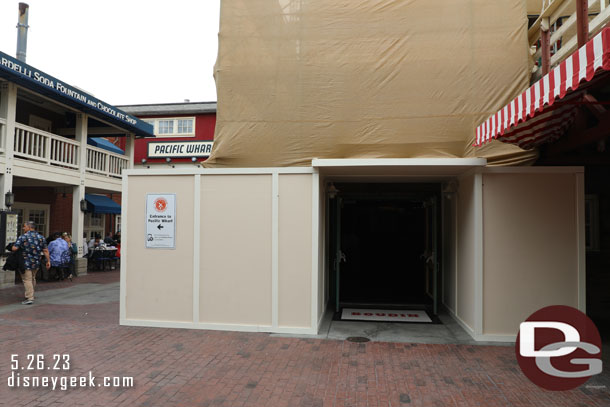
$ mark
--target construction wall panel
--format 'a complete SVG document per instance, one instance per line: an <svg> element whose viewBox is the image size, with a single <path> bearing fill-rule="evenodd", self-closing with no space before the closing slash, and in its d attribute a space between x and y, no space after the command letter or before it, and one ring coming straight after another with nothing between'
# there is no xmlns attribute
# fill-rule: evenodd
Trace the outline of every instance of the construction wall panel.
<svg viewBox="0 0 610 407"><path fill-rule="evenodd" d="M483 282L484 324L484 334L516 335L520 323L539 308L550 305L564 305L578 307L578 275L579 235L576 174L564 173L554 173L484 174L483 200L484 204L484 277Z"/></svg>
<svg viewBox="0 0 610 407"><path fill-rule="evenodd" d="M201 261L200 270L200 322L260 326L272 326L272 303L271 299L272 275L272 177L269 173L260 175L203 175L201 181L201 236L199 249Z"/></svg>
<svg viewBox="0 0 610 407"><path fill-rule="evenodd" d="M311 327L312 280L311 276L312 270L312 176L308 174L284 174L279 176L279 306L279 327Z"/></svg>
<svg viewBox="0 0 610 407"><path fill-rule="evenodd" d="M156 176L154 177L133 177L129 179L127 198L127 211L124 215L124 220L127 224L127 233L123 237L122 255L125 256L127 268L122 270L126 280L126 318L134 320L193 322L193 275L194 193L194 176ZM176 232L175 249L145 249L146 229L146 194L176 193Z"/></svg>

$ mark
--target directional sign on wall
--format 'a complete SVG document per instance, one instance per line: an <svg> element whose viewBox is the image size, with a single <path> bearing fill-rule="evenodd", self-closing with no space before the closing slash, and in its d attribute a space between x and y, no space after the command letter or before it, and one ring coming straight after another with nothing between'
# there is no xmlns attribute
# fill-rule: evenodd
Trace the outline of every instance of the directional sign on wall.
<svg viewBox="0 0 610 407"><path fill-rule="evenodd" d="M175 249L176 218L176 206L175 204L176 198L175 194L147 194L146 209L146 248L156 248Z"/></svg>

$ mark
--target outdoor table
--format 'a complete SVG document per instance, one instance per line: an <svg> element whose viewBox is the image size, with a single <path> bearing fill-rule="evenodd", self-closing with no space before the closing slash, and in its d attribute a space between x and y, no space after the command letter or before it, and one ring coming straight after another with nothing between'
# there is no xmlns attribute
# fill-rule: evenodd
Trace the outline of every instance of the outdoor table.
<svg viewBox="0 0 610 407"><path fill-rule="evenodd" d="M105 271L107 264L115 259L116 255L118 249L114 248L96 248L91 251L91 256L90 254L89 260L96 264L97 270Z"/></svg>

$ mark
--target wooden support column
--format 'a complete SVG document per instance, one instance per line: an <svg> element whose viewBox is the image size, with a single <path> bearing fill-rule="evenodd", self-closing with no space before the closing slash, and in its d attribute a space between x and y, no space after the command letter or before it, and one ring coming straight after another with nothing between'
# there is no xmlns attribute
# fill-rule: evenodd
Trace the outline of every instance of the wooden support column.
<svg viewBox="0 0 610 407"><path fill-rule="evenodd" d="M577 28L577 34L578 48L579 48L585 45L589 38L589 31L588 8L588 0L576 0Z"/></svg>
<svg viewBox="0 0 610 407"><path fill-rule="evenodd" d="M85 195L86 160L88 116L84 114L76 114L75 140L79 142L79 157L78 161L79 167L79 185L73 186L72 219L72 232L73 242L77 243L78 247L78 258L83 257L83 248L82 244L84 227L84 214L80 208L80 201L84 199Z"/></svg>
<svg viewBox="0 0 610 407"><path fill-rule="evenodd" d="M551 54L550 49L551 46L550 41L550 23L549 18L543 18L541 22L541 56L542 74L543 76L549 73L550 69Z"/></svg>
<svg viewBox="0 0 610 407"><path fill-rule="evenodd" d="M13 176L12 172L13 164L14 137L15 133L16 112L17 88L15 84L10 82L0 82L0 117L6 121L5 125L0 127L0 142L4 150L4 157L6 164L6 172L0 175L0 209L9 209L5 207L5 193L12 192L13 184ZM3 270L0 267L0 288L13 287L15 284L15 271ZM0 258L0 264L4 265L5 261ZM21 230L21 224L18 229Z"/></svg>
<svg viewBox="0 0 610 407"><path fill-rule="evenodd" d="M2 134L0 135L4 149L4 153L6 162L6 171L0 178L0 208L6 209L4 203L4 197L7 192L12 192L13 176L14 154L15 125L16 121L17 86L14 83L8 82L1 82L0 111L0 117L6 120L6 124L3 128Z"/></svg>
<svg viewBox="0 0 610 407"><path fill-rule="evenodd" d="M134 168L134 163L135 141L135 135L131 133L127 134L126 135L126 145L125 154L129 160L127 168L129 169Z"/></svg>

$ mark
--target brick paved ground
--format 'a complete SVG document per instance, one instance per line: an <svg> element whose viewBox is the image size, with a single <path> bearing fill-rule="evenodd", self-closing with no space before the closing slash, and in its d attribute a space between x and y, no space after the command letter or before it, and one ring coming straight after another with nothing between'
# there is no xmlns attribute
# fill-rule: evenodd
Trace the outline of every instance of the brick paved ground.
<svg viewBox="0 0 610 407"><path fill-rule="evenodd" d="M585 386L573 391L557 393L540 390L522 375L516 363L513 347L377 343L355 344L344 341L271 337L263 334L128 327L118 327L118 302L93 305L42 305L0 315L0 405L27 406L283 406L289 407L326 406L551 406L610 406L610 377L606 374L597 376ZM17 352L23 364L26 355L43 353L52 363L52 354L69 353L72 367L65 375L86 375L90 370L94 376L134 376L134 388L98 388L57 390L22 388L9 390L6 379L10 373L10 355ZM112 278L115 274L90 278Z"/></svg>
<svg viewBox="0 0 610 407"><path fill-rule="evenodd" d="M46 281L38 280L35 291L43 291L61 288L66 288L76 284L90 283L103 284L114 282L118 282L120 278L119 270L102 271L89 271L88 274L73 278L72 282L66 279L62 281ZM0 289L0 306L12 304L23 301L24 295L24 288L22 282L12 287Z"/></svg>

